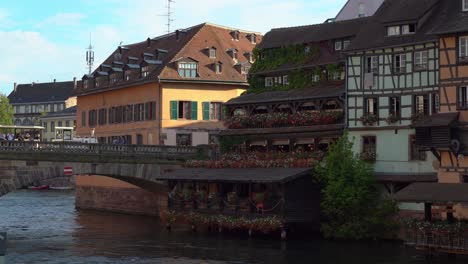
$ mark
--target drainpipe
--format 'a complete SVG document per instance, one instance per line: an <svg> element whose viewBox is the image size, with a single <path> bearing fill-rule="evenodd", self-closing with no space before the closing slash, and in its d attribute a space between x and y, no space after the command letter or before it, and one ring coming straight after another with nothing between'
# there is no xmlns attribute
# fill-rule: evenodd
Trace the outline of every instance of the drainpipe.
<svg viewBox="0 0 468 264"><path fill-rule="evenodd" d="M159 95L159 100L158 105L159 105L158 130L158 141L157 145L161 145L162 133L162 120L163 108L162 103L163 105L162 90L162 86L160 77L158 75Z"/></svg>
<svg viewBox="0 0 468 264"><path fill-rule="evenodd" d="M347 108L348 102L348 64L348 57L346 54L345 65L345 86L344 111L345 109L344 114L345 129L347 129L349 127L348 114L348 106Z"/></svg>

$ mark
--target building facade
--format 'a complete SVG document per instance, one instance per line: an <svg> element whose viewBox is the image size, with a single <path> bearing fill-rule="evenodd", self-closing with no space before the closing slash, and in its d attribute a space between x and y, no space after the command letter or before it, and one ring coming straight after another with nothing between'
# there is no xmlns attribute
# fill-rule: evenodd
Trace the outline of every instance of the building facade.
<svg viewBox="0 0 468 264"><path fill-rule="evenodd" d="M93 130L101 142L112 142L117 137L125 137L126 143L137 144L153 144L191 146L214 143L218 134L223 128L222 103L243 93L247 88L247 74L253 61L252 52L256 44L261 42L262 37L259 33L244 31L206 23L138 43L120 47L91 75L83 76L83 84L78 91L77 132L78 136L90 136Z"/></svg>
<svg viewBox="0 0 468 264"><path fill-rule="evenodd" d="M41 116L41 122L44 129L42 137L45 142L49 142L56 138L56 132L55 127L76 127L76 106L72 106L61 111L51 113Z"/></svg>
<svg viewBox="0 0 468 264"><path fill-rule="evenodd" d="M14 89L8 97L13 108L14 112L14 124L20 126L26 126L41 125L41 117L48 113L52 113L59 112L65 109L77 105L76 97L73 94L73 90L78 86L78 82L75 79L74 81L64 82L39 83L23 84L14 84Z"/></svg>
<svg viewBox="0 0 468 264"><path fill-rule="evenodd" d="M415 129L411 126L420 119L440 111L439 82L439 54L437 37L429 33L433 26L430 19L437 7L437 1L414 0L409 4L401 0L386 0L351 45L347 60L347 118L350 139L354 140L354 152L360 155L362 159L374 163L375 173L379 180L387 184L388 191L394 192L412 182L424 181L436 181L434 156L416 145ZM402 11L409 7L415 12L408 13Z"/></svg>
<svg viewBox="0 0 468 264"><path fill-rule="evenodd" d="M229 118L227 122L228 130L221 132L226 139L239 138L238 142L248 151L302 151L313 152L326 150L329 144L342 135L345 127L344 117L345 107L345 58L344 54L362 26L368 21L367 17L350 20L298 27L274 29L266 34L263 41L258 47L258 59L253 67L250 79L251 86L247 94L231 100L226 104L228 111Z"/></svg>

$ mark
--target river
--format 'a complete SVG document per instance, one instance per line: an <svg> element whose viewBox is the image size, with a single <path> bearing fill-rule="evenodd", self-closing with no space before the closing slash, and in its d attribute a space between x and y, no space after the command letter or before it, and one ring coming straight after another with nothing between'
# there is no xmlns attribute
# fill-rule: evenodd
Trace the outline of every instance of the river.
<svg viewBox="0 0 468 264"><path fill-rule="evenodd" d="M217 234L194 234L183 228L177 228L168 233L156 218L87 211L77 211L74 207L74 193L70 191L48 191L38 192L22 190L0 197L0 229L8 232L9 240L6 260L8 264L37 263L104 263L148 263L189 264L193 263L208 264L245 264L249 263L260 264L332 263L361 264L426 264L424 257L398 243L343 243L327 242L317 238L294 240L283 242L273 239L249 239L245 237ZM450 261L444 256L432 263L468 263L466 259L454 261Z"/></svg>

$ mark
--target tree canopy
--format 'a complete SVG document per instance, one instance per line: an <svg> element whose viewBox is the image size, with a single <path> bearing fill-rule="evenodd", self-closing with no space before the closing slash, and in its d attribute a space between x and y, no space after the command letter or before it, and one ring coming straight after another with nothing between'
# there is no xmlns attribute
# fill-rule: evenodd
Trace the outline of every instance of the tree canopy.
<svg viewBox="0 0 468 264"><path fill-rule="evenodd" d="M356 155L352 151L353 142L348 139L347 133L335 143L331 145L321 165L317 170L324 184L322 202L321 206L327 220L322 224L322 232L326 238L348 239L357 240L383 237L393 233L397 225L393 220L397 210L395 203L387 198L379 189L373 172L373 168L370 164L363 161Z"/></svg>
<svg viewBox="0 0 468 264"><path fill-rule="evenodd" d="M4 94L0 94L0 125L13 125L13 120L14 116L13 107L10 105L9 100Z"/></svg>

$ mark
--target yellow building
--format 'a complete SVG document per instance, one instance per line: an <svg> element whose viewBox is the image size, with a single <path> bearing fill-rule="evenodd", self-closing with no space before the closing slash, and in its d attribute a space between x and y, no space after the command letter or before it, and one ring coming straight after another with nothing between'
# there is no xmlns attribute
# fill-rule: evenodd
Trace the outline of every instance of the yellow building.
<svg viewBox="0 0 468 264"><path fill-rule="evenodd" d="M55 132L55 127L76 127L76 105L65 109L59 112L49 113L41 117L42 125L44 127L44 131L42 137L45 142L49 142L56 138Z"/></svg>
<svg viewBox="0 0 468 264"><path fill-rule="evenodd" d="M83 76L82 84L78 89L77 136L91 136L91 131L95 131L95 135L103 143L146 144L156 144L189 146L216 143L217 134L224 128L222 104L242 94L248 86L247 75L253 60L253 50L256 44L261 41L261 34L205 23L138 43L120 47L92 74Z"/></svg>

